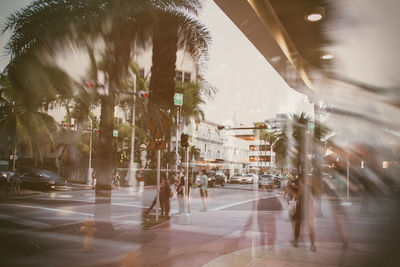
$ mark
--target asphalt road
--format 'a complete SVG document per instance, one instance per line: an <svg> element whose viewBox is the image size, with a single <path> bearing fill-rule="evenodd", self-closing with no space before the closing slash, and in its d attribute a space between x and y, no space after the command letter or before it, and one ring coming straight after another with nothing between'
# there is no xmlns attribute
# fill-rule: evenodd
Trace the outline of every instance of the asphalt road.
<svg viewBox="0 0 400 267"><path fill-rule="evenodd" d="M246 185L228 184L224 187L209 188L208 208L209 212L203 213L199 211L202 206L198 188L192 188L191 206L193 222L192 227L181 225L177 216L178 206L176 195L171 200L171 223L151 230L143 230L141 223L145 220L141 212L149 206L155 195L155 188L146 188L142 194L125 188L112 191L111 219L117 235L110 239L102 235L105 231L96 231L96 248L94 254L86 254L81 252L83 240L80 230L83 221L95 212L95 196L93 190L78 190L44 193L28 196L2 199L0 203L0 257L3 266L72 266L83 265L89 258L93 265L100 260L103 265L108 261L115 262L128 251L139 251L151 259L161 260L170 255L164 251L180 252L185 249L192 250L194 245L198 244L204 253L204 248L209 248L214 256L215 248L229 247L224 242L234 246L244 243L243 247L250 247L256 241L263 245L268 244L285 245L292 236L292 227L286 213L287 205L283 200L281 191L258 190L257 185ZM320 247L331 242L341 243L337 224L332 216L332 210L338 209L347 214L342 221L356 252L359 253L360 244L365 245L383 246L388 253L384 253L377 249L379 260L386 259L398 245L397 238L399 217L388 210L390 202L370 202L370 214L359 213L360 203L355 199L351 204L325 200L323 207L324 217L316 219L317 242ZM225 245L215 246L209 245L211 241ZM303 235L303 240L308 240L308 235L306 231ZM164 266L177 266L172 263ZM189 266L181 262L180 266Z"/></svg>
<svg viewBox="0 0 400 267"><path fill-rule="evenodd" d="M42 192L36 195L6 199L0 203L0 236L25 231L48 228L82 222L94 213L94 207L95 197L94 190L71 190L73 191L50 192ZM278 211L283 209L279 198L273 197L281 192L275 191L258 190L256 185L248 185L228 184L224 187L209 188L208 210L239 210L243 211L264 210L271 210ZM147 188L140 194L128 188L122 188L112 190L111 218L113 223L123 224L124 223L133 223L134 219L141 215L143 210L150 205L156 193L155 188ZM193 187L192 190L192 196L190 202L191 210L195 212L201 209L202 204L198 188ZM177 214L178 209L178 202L175 194L171 201L171 215Z"/></svg>

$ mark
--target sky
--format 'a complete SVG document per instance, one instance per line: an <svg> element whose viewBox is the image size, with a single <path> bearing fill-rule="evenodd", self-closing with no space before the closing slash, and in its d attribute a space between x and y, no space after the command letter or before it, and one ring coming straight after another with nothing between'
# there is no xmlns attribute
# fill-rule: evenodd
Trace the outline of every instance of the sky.
<svg viewBox="0 0 400 267"><path fill-rule="evenodd" d="M211 121L222 124L239 125L249 125L256 121L261 121L271 118L280 113L298 113L305 111L311 114L313 107L305 96L290 88L266 60L212 0L206 0L200 19L208 28L212 37L212 44L210 50L210 57L205 76L208 81L218 89L218 93L211 99L206 99L206 103L203 107L205 114L205 119ZM27 5L30 0L0 0L0 22L2 26L7 16L12 12ZM0 69L4 68L8 59L4 47L9 35L5 32L0 38L1 56ZM79 62L69 62L70 68L74 72L85 71L79 67Z"/></svg>

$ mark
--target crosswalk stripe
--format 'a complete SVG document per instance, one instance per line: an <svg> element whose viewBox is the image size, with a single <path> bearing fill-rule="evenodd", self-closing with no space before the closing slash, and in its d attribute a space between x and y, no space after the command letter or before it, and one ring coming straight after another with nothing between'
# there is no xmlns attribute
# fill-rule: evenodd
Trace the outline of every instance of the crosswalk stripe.
<svg viewBox="0 0 400 267"><path fill-rule="evenodd" d="M86 213L73 211L68 210L51 208L36 206L23 205L15 204L0 204L0 205L4 206L15 207L25 208L38 209L50 211L52 211L64 213L75 214L87 216L92 215L94 215L90 213Z"/></svg>
<svg viewBox="0 0 400 267"><path fill-rule="evenodd" d="M49 226L49 224L43 223L36 221L26 219L9 215L4 214L0 214L0 220L4 220L21 225L25 226L34 227L44 227Z"/></svg>

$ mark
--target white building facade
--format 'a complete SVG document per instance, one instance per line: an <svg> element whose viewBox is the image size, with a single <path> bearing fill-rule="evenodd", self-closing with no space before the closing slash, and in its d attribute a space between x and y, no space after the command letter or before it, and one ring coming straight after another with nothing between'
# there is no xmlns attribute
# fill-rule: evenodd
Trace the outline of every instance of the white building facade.
<svg viewBox="0 0 400 267"><path fill-rule="evenodd" d="M231 135L227 135L225 131L217 129L222 125L207 120L203 120L198 123L193 121L187 126L183 127L180 133L184 133L190 135L190 145L196 147L200 152L200 157L196 162L196 166L200 169L205 168L209 170L214 169L222 170L231 175L234 173L242 173L248 166L248 159L249 151L246 142ZM172 144L174 147L176 143L175 137L173 137Z"/></svg>

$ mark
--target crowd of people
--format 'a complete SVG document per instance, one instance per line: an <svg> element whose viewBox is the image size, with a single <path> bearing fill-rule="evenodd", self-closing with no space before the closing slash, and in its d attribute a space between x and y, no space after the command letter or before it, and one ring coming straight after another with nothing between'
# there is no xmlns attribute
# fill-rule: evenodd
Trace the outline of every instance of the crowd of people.
<svg viewBox="0 0 400 267"><path fill-rule="evenodd" d="M169 216L170 210L170 200L174 195L173 189L171 188L173 184L175 189L178 202L179 214L186 212L191 213L191 208L192 188L193 178L189 178L187 182L188 184L186 193L185 190L185 174L183 168L177 172L169 179L168 178L165 173L161 173L160 186L159 195L158 195L161 211L161 215ZM200 195L202 199L203 203L203 208L199 211L207 211L206 200L208 196L207 189L208 179L206 175L206 170L203 170L203 175L200 182ZM145 212L147 215L154 208L157 202L157 194L149 207ZM187 197L187 209L185 212L185 194Z"/></svg>

